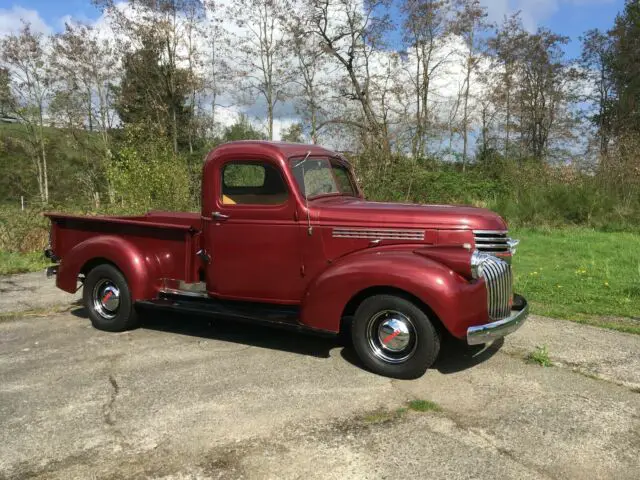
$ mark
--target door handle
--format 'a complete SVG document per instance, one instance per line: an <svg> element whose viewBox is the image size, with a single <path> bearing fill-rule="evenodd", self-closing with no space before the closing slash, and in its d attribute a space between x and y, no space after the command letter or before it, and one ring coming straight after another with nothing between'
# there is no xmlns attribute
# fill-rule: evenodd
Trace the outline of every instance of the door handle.
<svg viewBox="0 0 640 480"><path fill-rule="evenodd" d="M229 218L229 215L226 215L218 211L216 211L212 213L212 217L217 220L225 220Z"/></svg>

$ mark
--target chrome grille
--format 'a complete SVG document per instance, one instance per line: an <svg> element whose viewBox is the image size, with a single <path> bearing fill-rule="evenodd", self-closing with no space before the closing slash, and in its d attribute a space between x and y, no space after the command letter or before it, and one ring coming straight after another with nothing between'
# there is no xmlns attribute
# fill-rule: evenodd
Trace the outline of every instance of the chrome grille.
<svg viewBox="0 0 640 480"><path fill-rule="evenodd" d="M492 256L487 255L482 264L481 276L485 279L487 290L488 309L490 317L494 320L499 320L509 316L512 304L512 274L510 264L502 260Z"/></svg>
<svg viewBox="0 0 640 480"><path fill-rule="evenodd" d="M510 252L509 240L507 231L477 230L473 230L476 249L484 253L499 254L504 254Z"/></svg>

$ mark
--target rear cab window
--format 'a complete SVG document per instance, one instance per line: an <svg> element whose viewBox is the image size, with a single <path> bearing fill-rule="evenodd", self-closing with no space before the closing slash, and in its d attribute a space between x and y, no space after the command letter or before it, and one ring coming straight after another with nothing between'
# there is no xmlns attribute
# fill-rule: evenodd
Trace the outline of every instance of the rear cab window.
<svg viewBox="0 0 640 480"><path fill-rule="evenodd" d="M266 162L255 161L234 161L224 164L221 173L221 203L226 206L231 205L281 205L287 202L289 193L281 173L278 168Z"/></svg>

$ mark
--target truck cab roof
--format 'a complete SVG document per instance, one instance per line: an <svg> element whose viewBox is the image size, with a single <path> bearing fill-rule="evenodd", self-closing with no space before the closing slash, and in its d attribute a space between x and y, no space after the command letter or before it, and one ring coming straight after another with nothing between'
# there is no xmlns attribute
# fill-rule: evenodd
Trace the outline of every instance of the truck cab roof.
<svg viewBox="0 0 640 480"><path fill-rule="evenodd" d="M244 140L230 142L220 145L211 152L207 158L207 162L214 161L221 157L235 154L246 155L275 155L280 157L284 160L297 157L304 156L309 152L314 156L336 157L346 161L340 154L317 145L272 141L250 140Z"/></svg>

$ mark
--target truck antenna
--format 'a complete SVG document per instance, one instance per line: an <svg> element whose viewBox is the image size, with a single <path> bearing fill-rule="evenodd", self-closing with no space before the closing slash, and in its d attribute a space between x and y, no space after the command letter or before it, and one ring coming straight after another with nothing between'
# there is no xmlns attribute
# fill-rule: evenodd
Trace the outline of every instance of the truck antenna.
<svg viewBox="0 0 640 480"><path fill-rule="evenodd" d="M304 159L296 164L295 167L302 166L302 176L304 192L305 202L306 213L307 217L308 229L308 235L311 236L313 232L313 228L312 228L310 220L310 216L306 186L305 181L305 175L304 164L310 156L311 152L309 149Z"/></svg>

